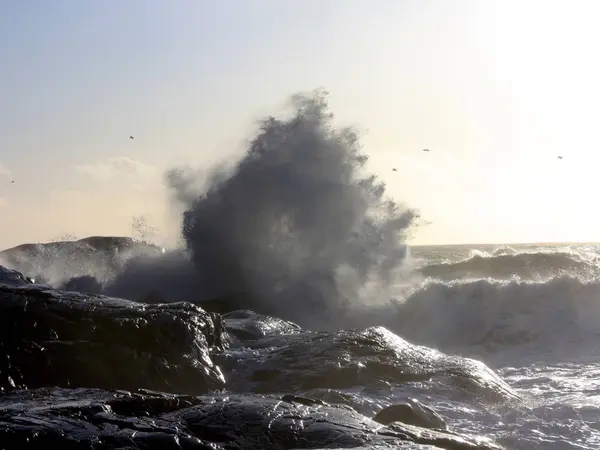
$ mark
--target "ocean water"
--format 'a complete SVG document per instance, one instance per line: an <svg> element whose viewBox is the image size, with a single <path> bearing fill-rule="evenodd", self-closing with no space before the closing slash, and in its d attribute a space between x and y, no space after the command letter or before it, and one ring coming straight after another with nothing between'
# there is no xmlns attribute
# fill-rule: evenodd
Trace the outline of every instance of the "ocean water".
<svg viewBox="0 0 600 450"><path fill-rule="evenodd" d="M495 438L508 448L589 449L600 447L600 365L598 361L598 347L600 336L600 284L598 279L600 246L596 244L529 244L525 245L447 246L417 247L410 250L419 271L427 275L420 286L404 301L404 318L395 330L412 342L434 347L449 352L476 358L495 370L523 399L521 406L505 411L488 411L439 405L437 410L443 410L456 421L454 426Z"/></svg>
<svg viewBox="0 0 600 450"><path fill-rule="evenodd" d="M406 264L412 271L402 273L404 283L396 285L389 299L374 306L378 313L364 316L361 324L351 315L328 327L325 335L319 326L311 327L310 320L301 327L272 319L257 320L251 327L263 329L267 342L249 340L214 357L227 379L226 390L232 393L257 392L291 393L303 395L349 406L370 418L386 406L404 402L409 398L416 399L439 414L452 431L489 439L507 449L597 449L600 445L600 368L597 355L600 341L600 286L597 273L600 246L593 244L516 245L408 247ZM407 382L391 374L383 356L377 362L388 369L378 369L358 383L347 385L332 381L338 375L326 372L321 383L312 381L324 362L313 355L308 360L302 352L322 353L321 348L293 350L299 335L310 329L321 339L344 340L346 332L336 327L346 319L356 328L383 326L393 334L367 331L366 335L380 346L402 347L396 357L407 358L415 345L421 345L425 352L411 364L445 365L435 350L480 361L495 373L510 392L511 402L492 400L479 386L475 395L468 395L453 379L451 389L434 376L430 381ZM73 243L53 243L52 261L47 250L28 251L27 256L14 249L0 253L1 259L33 270L34 264L58 266L63 259L73 260ZM271 381L258 387L251 385L253 370L264 370L268 360L279 370L290 370L292 382ZM349 340L342 349L348 364L363 364L364 351ZM97 250L87 254L82 250L77 256L87 269L96 266L106 271L106 263L100 264ZM224 315L229 332L235 336L240 318L248 319L247 313ZM122 264L136 260L135 249L130 248L124 254ZM251 309L264 306L242 298L240 308ZM501 397L504 389L491 380L491 392ZM287 360L273 354L273 349L291 352ZM489 378L484 369L474 366L476 377ZM36 398L34 405L51 401L45 393L42 398ZM139 252L148 258L148 247L140 243ZM331 353L331 362L335 364L338 355ZM298 310L289 309L288 320ZM71 395L61 390L60 399ZM306 320L307 315L303 314L297 319Z"/></svg>
<svg viewBox="0 0 600 450"><path fill-rule="evenodd" d="M127 404L132 418L109 417L121 407L105 399L125 394L110 391L137 388L208 395L206 390L219 386L218 400L202 400L203 405L234 401L230 417L239 431L246 412L262 401L248 395L280 396L251 414L252 436L266 436L259 442L222 446L224 434L214 435L214 424L195 433L213 443L202 448L298 448L356 448L391 439L394 429L379 429L369 420L386 407L414 399L432 410L454 433L490 440L507 449L600 449L600 368L597 355L600 338L600 246L592 244L453 246L414 247L406 243L419 221L419 210L392 199L377 176L366 171L367 156L354 129L334 127L323 92L292 97L292 114L264 119L241 159L213 168L174 168L165 175L166 186L180 210L182 245L167 250L121 238L89 238L82 241L27 245L0 252L0 263L48 286L0 288L3 321L0 365L0 434L28 432L28 444L42 435L39 426L53 430L54 443L65 437L88 444L69 448L162 448L154 432L180 439L179 433L193 434L206 419L226 412L204 413L190 422L173 412L172 400L163 400L170 409L151 423L140 421L158 407L152 393L138 395L155 406ZM294 414L276 409L296 395L351 408L367 422L361 435L354 433L358 424L345 409L321 410L294 406ZM96 434L116 429L130 431L128 445L98 447ZM216 331L221 326L192 305L220 311L232 344L209 345L206 341L225 342ZM62 423L49 405L63 405L65 415L104 402L102 412L88 417L84 411ZM412 448L499 448L435 441L436 447L427 447L420 430ZM22 283L21 277L4 271L0 284ZM326 421L337 414L353 422L344 428ZM25 361L36 369L15 366L14 361Z"/></svg>

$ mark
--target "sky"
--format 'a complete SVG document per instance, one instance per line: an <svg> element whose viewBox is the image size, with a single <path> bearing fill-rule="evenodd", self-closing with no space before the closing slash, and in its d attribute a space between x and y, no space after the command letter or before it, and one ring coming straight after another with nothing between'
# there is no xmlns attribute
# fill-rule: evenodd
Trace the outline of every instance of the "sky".
<svg viewBox="0 0 600 450"><path fill-rule="evenodd" d="M157 238L167 244L177 237L178 223L162 183L164 170L184 164L207 166L239 154L262 116L278 112L290 95L324 86L330 93L330 105L338 121L361 128L365 153L370 155L369 169L385 180L391 198L418 209L430 224L414 230L412 244L431 244L600 241L600 209L596 204L600 141L597 131L600 70L597 55L600 29L596 26L600 5L592 1L567 1L389 0L183 0L173 1L143 0L87 2L76 0L0 2L0 249L26 242L50 241L65 235L131 235L132 217L142 215L159 231Z"/></svg>

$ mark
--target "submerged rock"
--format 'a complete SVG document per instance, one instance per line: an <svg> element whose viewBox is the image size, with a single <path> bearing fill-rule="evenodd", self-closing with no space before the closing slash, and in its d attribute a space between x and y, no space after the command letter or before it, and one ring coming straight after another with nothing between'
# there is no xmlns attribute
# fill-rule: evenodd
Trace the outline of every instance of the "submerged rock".
<svg viewBox="0 0 600 450"><path fill-rule="evenodd" d="M0 388L7 389L18 387L31 388L49 386L133 389L144 388L175 392L200 394L221 387L226 383L220 370L211 359L210 352L221 350L227 345L227 338L220 317L188 303L175 303L163 305L146 305L119 299L53 290L45 286L0 286Z"/></svg>
<svg viewBox="0 0 600 450"><path fill-rule="evenodd" d="M95 390L41 390L30 392L14 392L0 398L0 441L5 450L55 448L84 449L214 449L267 450L337 448L395 448L469 450L491 450L500 448L488 440L472 436L459 436L450 432L434 431L398 423L385 427L350 409L310 402L255 395L178 396L146 392L106 392Z"/></svg>

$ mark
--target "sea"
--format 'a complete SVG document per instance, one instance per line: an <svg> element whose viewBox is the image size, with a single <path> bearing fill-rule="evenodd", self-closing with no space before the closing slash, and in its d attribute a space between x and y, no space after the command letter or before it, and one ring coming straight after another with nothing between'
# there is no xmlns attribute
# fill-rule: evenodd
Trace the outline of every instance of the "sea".
<svg viewBox="0 0 600 450"><path fill-rule="evenodd" d="M0 342L0 383L0 448L46 448L40 442L64 448L174 448L251 449L350 448L598 450L600 443L600 245L591 243L410 246L409 235L418 232L419 211L393 198L377 175L367 172L367 156L354 129L334 126L323 93L293 97L292 115L265 118L241 159L208 170L177 167L167 173L164 180L181 223L181 243L168 249L124 238L90 237L82 240L23 245L0 252L0 264L24 275L0 275ZM422 427L444 428L473 442L412 428L382 427L371 420L385 409L407 403L426 412ZM26 286L2 287L12 277L35 280ZM156 396L182 393L205 395L199 400ZM136 397L123 392L144 388ZM411 415L403 415L396 422L411 421ZM415 445L400 447L403 438ZM395 177L411 169L399 167Z"/></svg>
<svg viewBox="0 0 600 450"><path fill-rule="evenodd" d="M507 449L600 449L600 366L598 354L600 342L600 244L516 244L506 245L416 246L407 248L413 282L396 286L397 291L386 317L377 323L380 314L365 319L363 327L380 325L410 343L441 351L445 354L462 356L482 362L500 377L520 399L505 405L458 396L452 398L446 391L436 392L418 385L390 384L378 385L376 378L338 391L352 399L350 405L366 417L372 417L383 408L410 397L433 409L453 431L487 438ZM234 349L229 356L240 360L257 359L256 347ZM30 259L20 256L17 265L33 270ZM60 258L62 243L54 243L54 256ZM319 333L320 327L312 327L303 315L303 326ZM252 309L255 304L240 305L240 309ZM324 327L335 335L337 326ZM49 401L36 398L34 405ZM41 258L48 259L46 250Z"/></svg>
<svg viewBox="0 0 600 450"><path fill-rule="evenodd" d="M478 359L494 370L523 398L523 404L516 408L501 412L438 403L436 408L452 419L454 427L495 438L508 448L579 449L600 449L600 365L598 355L600 338L600 245L592 244L545 244L432 246L411 248L411 254L419 271L425 276L420 286L405 301L403 309L407 318L397 329L398 334L413 342Z"/></svg>

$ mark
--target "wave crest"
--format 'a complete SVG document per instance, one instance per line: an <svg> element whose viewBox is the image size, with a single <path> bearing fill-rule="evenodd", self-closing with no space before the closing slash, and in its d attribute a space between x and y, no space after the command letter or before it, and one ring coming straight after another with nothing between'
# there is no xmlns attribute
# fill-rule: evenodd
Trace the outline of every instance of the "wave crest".
<svg viewBox="0 0 600 450"><path fill-rule="evenodd" d="M600 281L583 281L573 277L565 276L541 282L482 280L445 283L437 281L426 282L402 303L394 320L394 329L400 331L403 336L421 343L456 351L468 350L471 354L478 347L482 349L482 355L517 347L530 346L538 357L552 353L562 355L580 353L581 346L597 346L600 321Z"/></svg>
<svg viewBox="0 0 600 450"><path fill-rule="evenodd" d="M542 281L553 277L565 275L575 275L582 278L592 279L600 275L600 267L595 259L584 258L576 253L561 251L551 252L547 251L509 252L505 249L500 249L491 254L480 251L472 251L469 258L456 262L446 262L427 265L420 269L420 273L427 277L449 281L459 278L474 279L490 277L496 279L517 279Z"/></svg>

